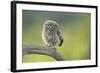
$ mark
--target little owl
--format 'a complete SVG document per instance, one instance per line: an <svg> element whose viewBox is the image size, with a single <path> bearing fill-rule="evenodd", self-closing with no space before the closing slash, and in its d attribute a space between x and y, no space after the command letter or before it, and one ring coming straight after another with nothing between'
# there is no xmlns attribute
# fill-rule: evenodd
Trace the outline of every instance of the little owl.
<svg viewBox="0 0 100 73"><path fill-rule="evenodd" d="M52 20L48 20L43 24L42 37L43 40L47 46L52 47L61 46L63 42L63 40L60 30L59 32L59 27L58 23Z"/></svg>

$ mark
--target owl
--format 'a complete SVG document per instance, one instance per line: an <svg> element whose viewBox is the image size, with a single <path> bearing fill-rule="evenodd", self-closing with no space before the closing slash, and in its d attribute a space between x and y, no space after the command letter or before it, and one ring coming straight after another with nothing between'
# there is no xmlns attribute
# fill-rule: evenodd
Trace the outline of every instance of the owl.
<svg viewBox="0 0 100 73"><path fill-rule="evenodd" d="M44 42L47 46L52 47L61 46L63 42L63 40L61 32L59 30L59 26L57 22L52 20L48 20L44 22L42 32L42 38Z"/></svg>

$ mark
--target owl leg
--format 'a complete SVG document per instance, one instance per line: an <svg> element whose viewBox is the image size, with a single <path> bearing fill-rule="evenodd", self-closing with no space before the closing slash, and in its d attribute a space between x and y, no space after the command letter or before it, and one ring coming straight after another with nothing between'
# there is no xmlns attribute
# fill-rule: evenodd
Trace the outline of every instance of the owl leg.
<svg viewBox="0 0 100 73"><path fill-rule="evenodd" d="M56 51L56 47L55 46L47 45L48 49L52 49L52 50Z"/></svg>
<svg viewBox="0 0 100 73"><path fill-rule="evenodd" d="M52 50L56 52L56 47L55 46L51 46L51 48L54 49Z"/></svg>
<svg viewBox="0 0 100 73"><path fill-rule="evenodd" d="M48 50L49 49L51 48L51 45L46 45Z"/></svg>

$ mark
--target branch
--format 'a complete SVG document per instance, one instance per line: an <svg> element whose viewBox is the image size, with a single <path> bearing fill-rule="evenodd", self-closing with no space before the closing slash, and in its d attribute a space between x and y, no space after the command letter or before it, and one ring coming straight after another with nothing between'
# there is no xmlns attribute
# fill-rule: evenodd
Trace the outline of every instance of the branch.
<svg viewBox="0 0 100 73"><path fill-rule="evenodd" d="M28 45L23 45L23 51L22 49L23 53L23 56L29 54L38 54L47 55L52 57L58 61L64 61L65 60L63 56L59 53L56 51L56 48L46 47L42 46L38 46L34 45L36 46Z"/></svg>

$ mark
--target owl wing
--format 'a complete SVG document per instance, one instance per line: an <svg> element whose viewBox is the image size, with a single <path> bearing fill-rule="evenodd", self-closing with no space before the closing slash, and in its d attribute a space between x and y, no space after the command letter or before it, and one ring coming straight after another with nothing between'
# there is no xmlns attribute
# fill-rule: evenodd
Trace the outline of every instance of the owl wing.
<svg viewBox="0 0 100 73"><path fill-rule="evenodd" d="M60 40L59 46L61 46L63 42L63 39L60 31L58 29L57 34L59 36L59 40Z"/></svg>

